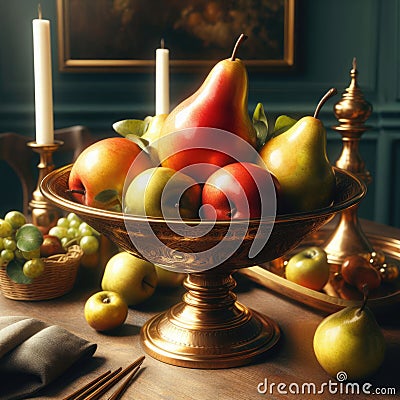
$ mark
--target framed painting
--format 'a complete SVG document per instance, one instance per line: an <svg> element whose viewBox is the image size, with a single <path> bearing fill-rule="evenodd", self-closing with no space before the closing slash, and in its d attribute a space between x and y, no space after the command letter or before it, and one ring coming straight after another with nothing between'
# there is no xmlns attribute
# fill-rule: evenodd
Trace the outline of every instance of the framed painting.
<svg viewBox="0 0 400 400"><path fill-rule="evenodd" d="M296 0L238 0L234 1L218 0L147 0L57 0L58 18L59 64L61 71L92 72L132 71L143 72L153 68L155 64L155 50L162 40L170 51L170 62L171 70L189 71L193 69L212 66L217 61L229 57L236 39L240 33L246 34L249 39L240 48L239 57L244 60L248 67L265 71L292 69L295 65Z"/></svg>

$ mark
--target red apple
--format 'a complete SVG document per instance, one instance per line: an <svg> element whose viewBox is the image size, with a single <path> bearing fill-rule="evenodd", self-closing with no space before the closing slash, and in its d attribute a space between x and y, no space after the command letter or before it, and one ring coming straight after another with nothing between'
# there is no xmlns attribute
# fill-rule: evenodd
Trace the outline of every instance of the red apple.
<svg viewBox="0 0 400 400"><path fill-rule="evenodd" d="M40 247L40 253L41 257L48 257L53 255L58 254L66 253L66 251L62 245L61 240L56 236L45 234L43 237L43 241Z"/></svg>
<svg viewBox="0 0 400 400"><path fill-rule="evenodd" d="M89 206L106 209L118 209L122 197L122 193L126 179L133 179L136 175L152 166L149 156L134 142L122 137L116 137L103 139L93 144L87 148L80 154L72 167L68 184L73 197L79 202ZM130 167L135 160L135 162L132 168Z"/></svg>
<svg viewBox="0 0 400 400"><path fill-rule="evenodd" d="M210 176L203 187L202 196L202 206L201 215L206 219L228 220L233 219L249 219L260 218L264 216L275 216L276 206L276 190L273 176L264 168L252 163L242 162L237 162L225 166L219 169Z"/></svg>

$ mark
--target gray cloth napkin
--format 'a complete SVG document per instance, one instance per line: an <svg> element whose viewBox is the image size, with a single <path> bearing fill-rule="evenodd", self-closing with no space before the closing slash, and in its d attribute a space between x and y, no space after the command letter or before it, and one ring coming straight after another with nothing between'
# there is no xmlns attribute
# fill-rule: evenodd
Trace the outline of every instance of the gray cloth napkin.
<svg viewBox="0 0 400 400"><path fill-rule="evenodd" d="M10 316L11 317L0 317L0 400L21 399L36 392L64 373L67 369L80 360L91 357L96 350L97 345L89 342L56 325L50 325L34 318Z"/></svg>

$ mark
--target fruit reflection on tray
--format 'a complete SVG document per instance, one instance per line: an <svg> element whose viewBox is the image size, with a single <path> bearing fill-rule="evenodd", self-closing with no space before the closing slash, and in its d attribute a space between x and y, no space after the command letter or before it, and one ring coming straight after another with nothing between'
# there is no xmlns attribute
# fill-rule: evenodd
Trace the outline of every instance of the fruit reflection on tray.
<svg viewBox="0 0 400 400"><path fill-rule="evenodd" d="M285 268L289 259L295 254L311 246L323 246L332 231L328 228L323 228L310 236L305 238L301 244L291 252L280 258L265 264L240 270L242 274L264 286L280 293L299 302L320 310L332 312L352 304L361 302L363 298L363 293L354 286L347 283L343 278L340 272L340 265L330 263L330 276L329 281L322 290L318 291L304 287L285 278ZM369 291L368 295L370 307L378 311L400 303L400 277L387 281L384 278L378 287ZM387 264L393 263L399 265L400 259L400 240L369 233L367 236L372 245L383 253Z"/></svg>

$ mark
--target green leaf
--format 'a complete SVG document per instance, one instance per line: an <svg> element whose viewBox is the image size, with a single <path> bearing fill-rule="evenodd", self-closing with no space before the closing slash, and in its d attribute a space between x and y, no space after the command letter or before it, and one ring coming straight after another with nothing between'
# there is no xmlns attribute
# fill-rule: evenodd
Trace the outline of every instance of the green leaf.
<svg viewBox="0 0 400 400"><path fill-rule="evenodd" d="M33 251L39 248L43 241L43 234L35 225L31 224L24 224L16 233L16 238L17 248L22 251L27 252Z"/></svg>
<svg viewBox="0 0 400 400"><path fill-rule="evenodd" d="M294 125L297 121L297 120L290 117L286 115L282 115L277 118L277 119L275 123L274 131L273 132L273 137L277 136L286 131Z"/></svg>
<svg viewBox="0 0 400 400"><path fill-rule="evenodd" d="M116 190L112 189L108 189L99 193L95 196L95 200L102 203L107 203L112 201L116 199L118 199L118 193Z"/></svg>
<svg viewBox="0 0 400 400"><path fill-rule="evenodd" d="M27 277L23 272L23 263L19 262L15 260L12 260L7 264L6 271L9 278L16 283L21 284L28 284L32 283L32 279Z"/></svg>
<svg viewBox="0 0 400 400"><path fill-rule="evenodd" d="M158 153L155 147L151 146L149 141L141 137L139 137L136 135L130 134L126 136L126 139L128 139L132 141L138 145L140 149L148 155L154 165L158 165L159 163L159 158Z"/></svg>
<svg viewBox="0 0 400 400"><path fill-rule="evenodd" d="M257 133L257 139L256 148L259 149L264 145L268 138L268 121L265 114L263 105L260 103L258 103L254 111L253 116L253 120L252 118L253 125Z"/></svg>
<svg viewBox="0 0 400 400"><path fill-rule="evenodd" d="M115 131L119 134L125 137L131 134L135 135L139 137L142 136L147 129L149 122L148 117L144 120L128 119L115 122L112 126Z"/></svg>
<svg viewBox="0 0 400 400"><path fill-rule="evenodd" d="M149 141L135 134L128 134L126 137L126 139L130 140L137 144L142 151L148 152L146 149L149 144Z"/></svg>

